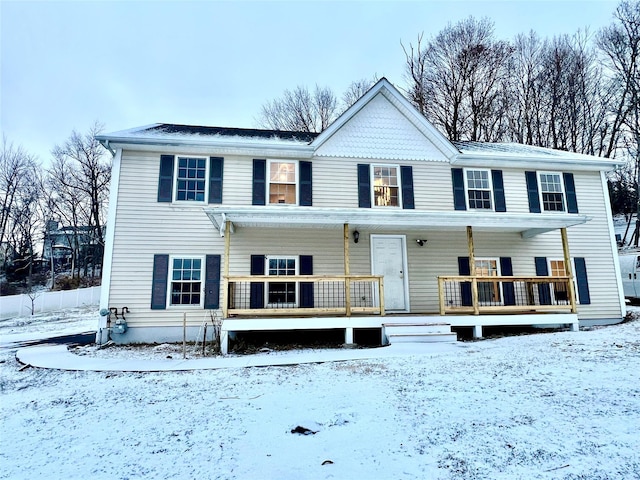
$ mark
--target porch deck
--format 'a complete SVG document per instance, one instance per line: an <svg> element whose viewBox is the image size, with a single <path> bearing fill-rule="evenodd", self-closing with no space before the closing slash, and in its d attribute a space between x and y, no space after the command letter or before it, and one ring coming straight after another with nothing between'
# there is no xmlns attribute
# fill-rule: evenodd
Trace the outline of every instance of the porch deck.
<svg viewBox="0 0 640 480"><path fill-rule="evenodd" d="M529 310L523 310L517 314L510 310L506 318L504 314L468 315L441 315L436 312L414 313L388 313L384 316L357 314L349 316L322 315L270 316L240 315L224 319L221 329L221 340L224 355L228 345L229 336L236 332L257 331L340 329L345 330L345 344L353 343L354 329L381 328L381 340L383 344L388 343L385 339L385 328L409 324L423 326L445 325L450 327L473 327L474 337L482 338L482 328L488 326L545 326L566 325L571 327L574 331L578 329L578 318L576 313L539 313Z"/></svg>

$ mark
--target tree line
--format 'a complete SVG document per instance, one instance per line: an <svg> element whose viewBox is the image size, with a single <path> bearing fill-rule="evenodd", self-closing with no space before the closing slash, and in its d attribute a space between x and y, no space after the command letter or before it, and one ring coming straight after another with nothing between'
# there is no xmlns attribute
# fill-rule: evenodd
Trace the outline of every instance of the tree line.
<svg viewBox="0 0 640 480"><path fill-rule="evenodd" d="M640 1L622 0L616 8L611 24L597 32L578 31L574 34L543 38L533 31L520 34L510 41L496 38L492 21L487 18L478 19L471 17L447 26L429 39L420 34L416 41L402 46L405 58L404 95L432 124L453 141L513 142L611 158L625 158L627 164L608 178L614 213L630 214L638 211L638 183L640 152ZM302 86L286 91L283 96L264 104L256 121L265 128L286 129L320 132L375 82L376 78L352 83L340 102L329 88L316 86L314 92Z"/></svg>
<svg viewBox="0 0 640 480"><path fill-rule="evenodd" d="M107 203L111 171L111 158L95 138L102 128L97 121L86 133L72 132L68 139L51 150L52 158L49 168L43 168L40 162L21 146L16 146L4 136L0 152L0 289L3 294L25 291L29 292L47 279L51 288L56 286L56 270L63 269L66 274L58 288L70 288L79 286L81 277L99 277L102 265Z"/></svg>

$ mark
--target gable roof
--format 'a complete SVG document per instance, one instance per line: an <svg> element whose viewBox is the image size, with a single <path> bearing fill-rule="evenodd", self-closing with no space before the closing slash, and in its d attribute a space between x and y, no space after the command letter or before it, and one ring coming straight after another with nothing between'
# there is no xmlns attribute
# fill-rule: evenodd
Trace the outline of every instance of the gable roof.
<svg viewBox="0 0 640 480"><path fill-rule="evenodd" d="M393 104L404 117L415 126L438 151L447 158L451 158L459 152L453 144L442 134L421 114L415 108L386 78L382 78L326 129L310 144L317 150L331 138L379 95L382 95Z"/></svg>

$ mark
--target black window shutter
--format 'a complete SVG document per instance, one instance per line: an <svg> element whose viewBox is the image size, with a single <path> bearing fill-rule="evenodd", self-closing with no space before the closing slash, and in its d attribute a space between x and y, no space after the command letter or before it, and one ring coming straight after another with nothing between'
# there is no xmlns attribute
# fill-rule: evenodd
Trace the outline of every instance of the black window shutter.
<svg viewBox="0 0 640 480"><path fill-rule="evenodd" d="M313 282L300 282L299 285L300 289L299 294L299 304L301 308L314 308L314 286ZM309 255L299 255L299 271L300 275L313 275L313 257Z"/></svg>
<svg viewBox="0 0 640 480"><path fill-rule="evenodd" d="M209 190L208 203L213 204L218 204L222 203L223 181L224 159L220 157L210 157L209 182Z"/></svg>
<svg viewBox="0 0 640 480"><path fill-rule="evenodd" d="M160 160L158 191L157 202L172 202L173 184L174 155L161 155Z"/></svg>
<svg viewBox="0 0 640 480"><path fill-rule="evenodd" d="M526 171L525 173L529 206L530 213L541 213L539 193L537 179L537 175L535 171Z"/></svg>
<svg viewBox="0 0 640 480"><path fill-rule="evenodd" d="M152 283L151 310L166 309L166 302L168 282L169 255L163 254L155 254L154 258Z"/></svg>
<svg viewBox="0 0 640 480"><path fill-rule="evenodd" d="M564 173L563 177L567 202L567 209L568 213L578 213L578 207L575 186L574 179L574 175L571 173Z"/></svg>
<svg viewBox="0 0 640 480"><path fill-rule="evenodd" d="M264 283L260 282L251 282L250 287L250 308L264 308ZM250 275L265 275L265 255L251 255Z"/></svg>
<svg viewBox="0 0 640 480"><path fill-rule="evenodd" d="M205 283L204 306L205 309L219 309L220 287L220 277L221 255L206 255L205 266L206 269L205 274Z"/></svg>
<svg viewBox="0 0 640 480"><path fill-rule="evenodd" d="M453 193L454 201L454 206L455 210L466 210L466 203L465 192L463 168L452 168L451 172L452 176Z"/></svg>
<svg viewBox="0 0 640 480"><path fill-rule="evenodd" d="M461 296L461 306L472 306L472 293L471 282L461 282L460 286ZM466 276L470 275L470 262L468 257L458 257L459 275L463 275Z"/></svg>
<svg viewBox="0 0 640 480"><path fill-rule="evenodd" d="M504 305L516 305L514 282L502 282L502 286L504 299ZM500 268L502 276L513 276L512 262L510 257L500 257Z"/></svg>
<svg viewBox="0 0 640 480"><path fill-rule="evenodd" d="M542 283L538 284L539 298L541 305L551 305L551 298L550 283ZM536 276L548 276L548 266L546 257L535 257Z"/></svg>
<svg viewBox="0 0 640 480"><path fill-rule="evenodd" d="M401 177L402 199L402 205L403 209L415 209L414 198L414 188L413 179L412 166L401 166L400 169Z"/></svg>
<svg viewBox="0 0 640 480"><path fill-rule="evenodd" d="M266 159L253 159L253 184L252 205L266 205Z"/></svg>
<svg viewBox="0 0 640 480"><path fill-rule="evenodd" d="M358 164L358 192L359 208L371 208L371 191L370 168L369 164Z"/></svg>
<svg viewBox="0 0 640 480"><path fill-rule="evenodd" d="M299 206L312 206L312 163L308 161L299 161Z"/></svg>
<svg viewBox="0 0 640 480"><path fill-rule="evenodd" d="M582 257L575 257L574 260L576 281L577 281L578 296L580 304L590 304L590 297L587 273L585 259Z"/></svg>
<svg viewBox="0 0 640 480"><path fill-rule="evenodd" d="M501 170L491 170L492 180L493 185L494 207L495 212L507 212L506 206L504 186L503 179L503 175Z"/></svg>

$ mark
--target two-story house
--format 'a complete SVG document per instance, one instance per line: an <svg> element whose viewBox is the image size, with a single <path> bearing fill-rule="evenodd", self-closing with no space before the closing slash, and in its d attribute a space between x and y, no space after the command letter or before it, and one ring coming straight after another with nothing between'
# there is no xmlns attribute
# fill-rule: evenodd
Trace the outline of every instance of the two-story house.
<svg viewBox="0 0 640 480"><path fill-rule="evenodd" d="M158 124L97 137L114 155L111 193L103 277L101 308L128 308L126 333L110 335L117 343L181 341L185 317L190 339L213 312L222 320L223 351L234 332L264 330L344 329L346 343L352 343L360 329L380 329L382 343L402 340L436 323L451 327L473 327L474 334L481 337L483 325L584 325L620 322L625 315L605 173L618 165L613 160L516 144L449 142L386 79L382 79L321 134L293 132ZM98 338L105 339L106 321L103 317Z"/></svg>

